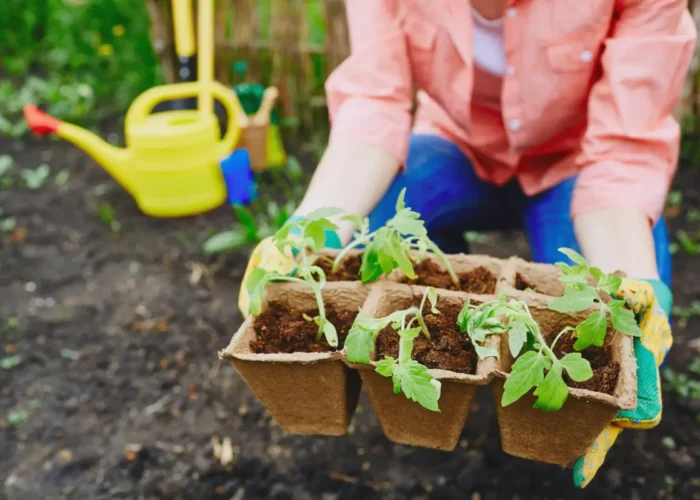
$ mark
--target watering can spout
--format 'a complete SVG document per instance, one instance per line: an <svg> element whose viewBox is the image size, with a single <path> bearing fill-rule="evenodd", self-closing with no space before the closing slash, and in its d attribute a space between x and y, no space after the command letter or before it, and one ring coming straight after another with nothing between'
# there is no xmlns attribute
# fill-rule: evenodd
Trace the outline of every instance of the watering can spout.
<svg viewBox="0 0 700 500"><path fill-rule="evenodd" d="M130 158L131 154L129 150L113 146L88 130L69 123L64 122L42 111L34 105L29 104L24 107L24 117L29 127L36 135L43 136L49 134L54 134L74 144L82 149L107 171L118 182L123 185L127 184L126 179L128 173L126 165Z"/></svg>

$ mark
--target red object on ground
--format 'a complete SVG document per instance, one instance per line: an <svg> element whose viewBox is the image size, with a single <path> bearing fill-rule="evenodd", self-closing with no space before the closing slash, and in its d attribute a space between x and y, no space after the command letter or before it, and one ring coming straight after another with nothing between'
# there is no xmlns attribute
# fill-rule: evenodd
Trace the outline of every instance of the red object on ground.
<svg viewBox="0 0 700 500"><path fill-rule="evenodd" d="M53 117L42 111L36 106L32 104L28 104L24 108L23 112L25 120L32 131L39 136L43 136L52 133L56 133L62 122L58 119Z"/></svg>

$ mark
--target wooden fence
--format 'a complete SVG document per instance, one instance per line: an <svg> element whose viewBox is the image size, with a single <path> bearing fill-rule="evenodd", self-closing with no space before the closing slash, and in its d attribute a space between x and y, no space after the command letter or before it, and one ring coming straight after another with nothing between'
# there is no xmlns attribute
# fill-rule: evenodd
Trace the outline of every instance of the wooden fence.
<svg viewBox="0 0 700 500"><path fill-rule="evenodd" d="M240 60L248 62L248 76L250 80L279 86L283 117L293 117L305 126L313 126L320 114L325 116L323 86L326 76L349 54L349 47L343 0L217 0L215 13L216 75L219 81L229 84L234 81L233 63ZM170 0L146 0L151 18L153 46L161 63L168 82L176 81L175 60ZM675 113L677 117L690 118L689 123L700 123L700 72L697 47L696 56L684 90L682 101ZM700 29L700 0L690 0L689 7L697 25Z"/></svg>

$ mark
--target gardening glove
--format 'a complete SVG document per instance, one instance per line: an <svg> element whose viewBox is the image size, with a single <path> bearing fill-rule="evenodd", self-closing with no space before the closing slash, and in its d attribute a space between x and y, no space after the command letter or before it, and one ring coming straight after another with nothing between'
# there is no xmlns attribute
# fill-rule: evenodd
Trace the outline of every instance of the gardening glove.
<svg viewBox="0 0 700 500"><path fill-rule="evenodd" d="M272 237L267 237L260 242L254 249L250 258L243 277L238 301L239 309L244 317L249 316L249 308L251 292L246 285L249 277L253 270L257 268L262 268L268 271L276 271L284 275L288 275L292 273L297 265L294 256L288 247L283 254L278 250L274 244ZM327 229L324 230L325 236L325 248L332 249L341 249L342 245L339 237L336 231ZM295 226L289 231L289 237L299 236L299 229ZM289 221L299 220L302 217L294 216Z"/></svg>
<svg viewBox="0 0 700 500"><path fill-rule="evenodd" d="M668 319L673 301L671 292L667 286L658 280L649 280L641 281L625 279L617 293L638 316L642 336L634 339L634 350L637 363L637 407L633 410L622 410L595 441L586 454L575 463L573 470L574 482L577 487L582 488L588 485L604 462L608 451L624 428L647 429L655 427L661 420L662 406L660 376L658 368L664 360L672 344L672 334Z"/></svg>

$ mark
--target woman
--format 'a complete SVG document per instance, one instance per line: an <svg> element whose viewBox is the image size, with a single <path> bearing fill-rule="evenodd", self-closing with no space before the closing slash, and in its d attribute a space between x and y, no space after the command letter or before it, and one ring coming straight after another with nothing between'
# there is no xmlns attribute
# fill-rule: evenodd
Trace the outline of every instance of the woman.
<svg viewBox="0 0 700 500"><path fill-rule="evenodd" d="M331 140L296 215L302 215L324 205L368 216L373 227L381 226L393 213L397 195L405 186L407 205L421 213L432 238L447 252L463 251L463 231L523 227L529 239L534 261L551 263L561 259L558 247L578 248L592 265L651 282L664 310L670 309L670 286L671 272L668 238L661 214L678 155L680 130L671 113L678 100L693 52L696 32L683 0L346 0L352 54L329 78L326 89L332 121ZM602 462L599 453L587 456L576 466L576 484L585 486ZM660 410L625 418L630 427L660 419ZM354 227L342 221L337 235L343 245L351 239ZM599 442L602 456L620 431L613 427ZM412 103L414 86L418 88L418 104L413 124ZM653 363L637 377L659 376ZM662 360L664 349L641 342Z"/></svg>
<svg viewBox="0 0 700 500"><path fill-rule="evenodd" d="M332 121L331 140L299 209L300 215L320 206L336 206L353 213L369 214L373 226L381 225L390 215L401 187L407 187L407 204L422 214L434 239L452 252L465 230L488 230L522 225L529 237L535 261L550 263L561 258L556 249L562 246L579 249L592 264L607 270L622 270L633 276L671 280L667 233L660 217L679 151L679 127L672 117L693 52L695 30L683 0L554 0L542 1L466 0L348 0L346 4L352 54L327 81L327 95ZM419 87L415 125L411 125L413 86ZM349 242L354 228L344 223L340 229L341 242Z"/></svg>

